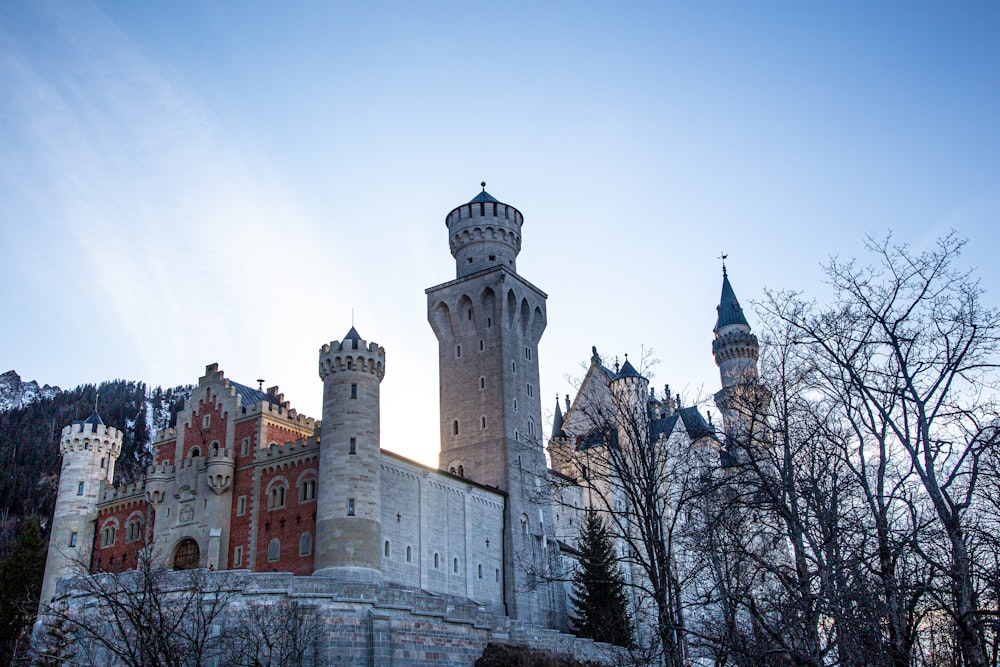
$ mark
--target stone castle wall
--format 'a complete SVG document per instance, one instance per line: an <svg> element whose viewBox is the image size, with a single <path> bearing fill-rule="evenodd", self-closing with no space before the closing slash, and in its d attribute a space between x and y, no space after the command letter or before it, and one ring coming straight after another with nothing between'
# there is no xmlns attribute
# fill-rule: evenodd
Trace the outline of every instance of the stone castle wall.
<svg viewBox="0 0 1000 667"><path fill-rule="evenodd" d="M288 573L215 572L201 571L205 590L229 596L226 611L213 624L213 635L222 636L238 619L240 610L254 604L278 607L292 601L304 612L306 625L317 630L318 641L309 649L306 663L325 666L344 665L366 665L382 667L419 667L429 665L471 666L489 643L516 645L611 664L620 656L615 648L498 615L470 601L448 596L436 596L390 586L340 582L324 577L296 577ZM59 580L54 606L77 615L88 615L92 623L101 623L101 601L86 593L88 582L82 577ZM177 595L189 595L184 571L167 575L176 580ZM92 661L101 657L97 647L78 645L78 655ZM206 664L226 665L226 656L215 654ZM165 591L173 588L168 580L163 582ZM35 632L43 632L47 618ZM117 576L142 576L137 572ZM103 623L111 621L105 614Z"/></svg>

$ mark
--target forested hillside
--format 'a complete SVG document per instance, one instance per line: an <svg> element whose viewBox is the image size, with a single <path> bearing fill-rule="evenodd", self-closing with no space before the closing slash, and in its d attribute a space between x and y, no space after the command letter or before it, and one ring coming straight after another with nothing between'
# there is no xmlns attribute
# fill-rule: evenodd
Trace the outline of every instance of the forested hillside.
<svg viewBox="0 0 1000 667"><path fill-rule="evenodd" d="M190 394L190 387L148 389L145 383L123 380L112 380L78 387L36 400L25 406L0 412L0 558L5 554L13 537L13 529L21 517L36 515L45 530L53 510L60 466L59 441L62 428L74 421L87 418L96 406L105 423L123 431L123 447L115 470L116 484L130 483L138 479L149 462L149 444L154 431L173 424L177 414Z"/></svg>
<svg viewBox="0 0 1000 667"><path fill-rule="evenodd" d="M34 382L23 383L15 371L0 376L5 381L0 384L0 665L8 665L19 645L23 647L33 621L45 562L49 526L54 506L60 468L59 442L62 429L73 422L88 417L96 406L104 422L123 431L122 451L115 469L115 484L124 484L136 481L150 461L149 444L155 431L175 424L177 415L191 392L192 386L164 389L158 386L150 391L144 383L122 380L83 385L67 391Z"/></svg>

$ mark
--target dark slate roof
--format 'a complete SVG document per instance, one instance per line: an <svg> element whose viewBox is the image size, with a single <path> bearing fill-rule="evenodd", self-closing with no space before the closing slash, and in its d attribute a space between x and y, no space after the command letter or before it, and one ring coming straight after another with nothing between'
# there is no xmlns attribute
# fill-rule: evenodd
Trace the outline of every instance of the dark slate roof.
<svg viewBox="0 0 1000 667"><path fill-rule="evenodd" d="M661 417L650 422L650 438L654 441L661 437L665 438L669 438L677 424L679 416L675 413L671 415Z"/></svg>
<svg viewBox="0 0 1000 667"><path fill-rule="evenodd" d="M556 406L553 421L551 437L552 439L563 437L566 435L563 429L564 418L562 413L559 400L557 395L556 402Z"/></svg>
<svg viewBox="0 0 1000 667"><path fill-rule="evenodd" d="M471 200L469 203L500 203L499 201L488 193L484 190Z"/></svg>
<svg viewBox="0 0 1000 667"><path fill-rule="evenodd" d="M689 436L693 440L697 440L706 437L714 437L714 432L712 428L701 414L697 407L692 406L690 407L681 408L677 411L682 419L684 426Z"/></svg>
<svg viewBox="0 0 1000 667"><path fill-rule="evenodd" d="M724 271L723 276L723 283L720 303L717 308L718 316L714 331L718 332L722 327L730 325L739 324L749 326L726 273Z"/></svg>
<svg viewBox="0 0 1000 667"><path fill-rule="evenodd" d="M625 363L621 367L615 379L630 378L638 378L642 376L638 373L626 358Z"/></svg>
<svg viewBox="0 0 1000 667"><path fill-rule="evenodd" d="M78 424L99 425L104 425L103 421L96 409L94 409L89 417L85 420L81 420L77 422Z"/></svg>
<svg viewBox="0 0 1000 667"><path fill-rule="evenodd" d="M359 334L356 330L354 326L352 326L348 333L345 336L343 342L351 341L351 349L358 349L360 341L362 340Z"/></svg>
<svg viewBox="0 0 1000 667"><path fill-rule="evenodd" d="M242 406L246 407L250 405L254 405L265 400L269 400L268 395L264 392L236 382L230 381L231 386L236 389L236 393L240 397Z"/></svg>

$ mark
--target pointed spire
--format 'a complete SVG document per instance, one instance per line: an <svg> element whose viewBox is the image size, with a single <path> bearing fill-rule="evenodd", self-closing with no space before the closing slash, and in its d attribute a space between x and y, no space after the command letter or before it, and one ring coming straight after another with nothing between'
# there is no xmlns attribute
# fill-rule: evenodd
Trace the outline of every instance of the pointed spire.
<svg viewBox="0 0 1000 667"><path fill-rule="evenodd" d="M750 327L748 323L728 278L725 268L723 266L723 281L721 297L719 306L717 307L718 317L714 330L716 332L726 326L740 324Z"/></svg>
<svg viewBox="0 0 1000 667"><path fill-rule="evenodd" d="M564 419L560 404L559 398L557 393L556 398L556 406L553 421L551 437L553 439L563 437L565 437L565 433L562 430Z"/></svg>

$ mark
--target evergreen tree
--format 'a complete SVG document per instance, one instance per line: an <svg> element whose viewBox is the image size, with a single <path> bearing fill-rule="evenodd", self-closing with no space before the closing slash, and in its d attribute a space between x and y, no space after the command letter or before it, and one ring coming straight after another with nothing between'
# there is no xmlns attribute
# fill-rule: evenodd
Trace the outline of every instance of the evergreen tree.
<svg viewBox="0 0 1000 667"><path fill-rule="evenodd" d="M571 598L575 611L572 621L578 636L584 637L621 646L630 646L632 642L632 624L628 610L624 579L617 563L612 537L597 510L587 509L577 542L580 552L578 568L574 576Z"/></svg>
<svg viewBox="0 0 1000 667"><path fill-rule="evenodd" d="M47 544L36 517L28 517L21 521L9 553L0 563L0 664L8 664L20 637L30 629L35 617L45 564Z"/></svg>

